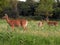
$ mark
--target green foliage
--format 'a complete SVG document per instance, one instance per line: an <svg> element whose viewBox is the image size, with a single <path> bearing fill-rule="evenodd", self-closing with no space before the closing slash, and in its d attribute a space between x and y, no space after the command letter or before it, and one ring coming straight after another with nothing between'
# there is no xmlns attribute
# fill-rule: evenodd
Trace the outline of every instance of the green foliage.
<svg viewBox="0 0 60 45"><path fill-rule="evenodd" d="M56 12L60 13L60 8L58 6L56 9L55 7L55 11L54 9L55 13L58 13Z"/></svg>
<svg viewBox="0 0 60 45"><path fill-rule="evenodd" d="M60 19L60 8L58 7L54 9L55 16L59 19Z"/></svg>
<svg viewBox="0 0 60 45"><path fill-rule="evenodd" d="M45 15L49 15L49 13L51 13L53 10L53 6L54 0L40 0L40 3L36 10L37 13L44 13ZM48 14L46 14L47 12Z"/></svg>
<svg viewBox="0 0 60 45"><path fill-rule="evenodd" d="M28 28L29 29L25 31L24 32L22 28L22 30L17 28L13 31L9 28L8 29L9 26L5 20L1 20L0 18L0 45L60 45L60 24L59 25L58 27L51 26L51 27L46 24L46 22L43 23L45 24L43 28L43 29L37 26L37 23L40 21L32 21L34 20L29 21ZM60 23L60 21L58 22ZM19 28L20 28L20 27L19 26ZM57 28L57 29L56 30L56 28Z"/></svg>
<svg viewBox="0 0 60 45"><path fill-rule="evenodd" d="M10 0L0 0L0 12L4 10L5 8L10 7L9 4L10 4Z"/></svg>

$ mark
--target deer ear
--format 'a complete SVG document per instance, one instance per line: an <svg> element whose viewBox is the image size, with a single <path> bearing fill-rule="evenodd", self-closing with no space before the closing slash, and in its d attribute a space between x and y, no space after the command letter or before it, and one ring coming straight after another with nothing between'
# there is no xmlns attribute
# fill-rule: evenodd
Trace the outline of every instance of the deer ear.
<svg viewBox="0 0 60 45"><path fill-rule="evenodd" d="M8 16L6 13L5 16Z"/></svg>

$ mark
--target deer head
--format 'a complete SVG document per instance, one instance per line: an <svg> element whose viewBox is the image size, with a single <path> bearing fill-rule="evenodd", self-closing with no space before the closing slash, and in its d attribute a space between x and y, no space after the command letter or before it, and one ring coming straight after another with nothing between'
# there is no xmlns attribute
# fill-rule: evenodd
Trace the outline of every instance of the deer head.
<svg viewBox="0 0 60 45"><path fill-rule="evenodd" d="M7 19L8 17L8 15L6 13L5 16L1 17L4 19Z"/></svg>

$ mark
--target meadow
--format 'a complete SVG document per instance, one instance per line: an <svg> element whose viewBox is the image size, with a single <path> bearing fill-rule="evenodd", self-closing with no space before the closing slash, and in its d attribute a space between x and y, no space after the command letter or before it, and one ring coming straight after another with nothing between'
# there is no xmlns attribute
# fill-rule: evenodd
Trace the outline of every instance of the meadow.
<svg viewBox="0 0 60 45"><path fill-rule="evenodd" d="M43 27L38 27L38 25L37 25L39 21L33 20L29 20L28 26L27 27L28 29L24 31L22 27L15 27L14 31L13 31L6 21L1 19L0 20L0 45L60 45L60 20L59 22L58 20L59 24L58 26L48 26L46 22L45 21Z"/></svg>

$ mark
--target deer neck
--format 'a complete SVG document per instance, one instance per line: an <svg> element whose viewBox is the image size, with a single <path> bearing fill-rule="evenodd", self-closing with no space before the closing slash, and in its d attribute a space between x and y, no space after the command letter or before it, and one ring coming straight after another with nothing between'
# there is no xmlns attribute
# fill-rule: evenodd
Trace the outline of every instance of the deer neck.
<svg viewBox="0 0 60 45"><path fill-rule="evenodd" d="M6 18L6 21L9 22L10 21L9 18Z"/></svg>

